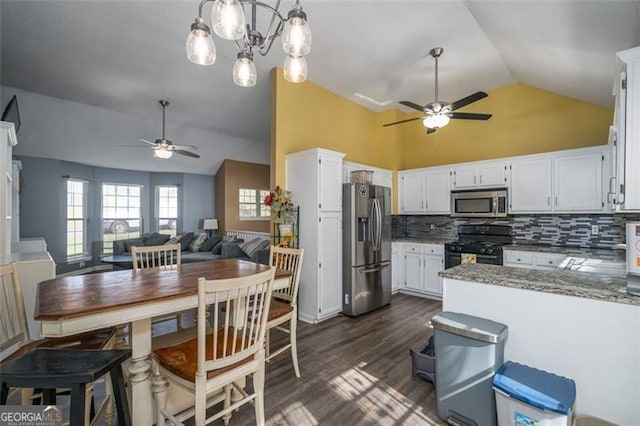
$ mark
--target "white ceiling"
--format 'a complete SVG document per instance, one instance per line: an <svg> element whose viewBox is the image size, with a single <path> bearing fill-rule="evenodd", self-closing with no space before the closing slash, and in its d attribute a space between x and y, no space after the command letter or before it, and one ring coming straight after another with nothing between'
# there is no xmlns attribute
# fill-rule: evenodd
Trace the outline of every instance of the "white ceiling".
<svg viewBox="0 0 640 426"><path fill-rule="evenodd" d="M615 52L640 45L640 1L515 1L401 0L358 1L302 0L313 34L312 53L308 56L309 80L377 112L398 106L398 100L410 100L422 104L433 100L433 59L427 54L432 47L445 47L439 71L441 99L452 101L479 90L489 90L517 82L607 107L613 107L612 88ZM283 63L284 54L278 42L268 56L254 59L259 72L257 87L246 89L235 87L230 78L236 51L234 43L216 38L217 63L209 67L196 66L187 61L183 47L200 0L164 1L0 1L1 58L0 81L2 85L129 114L145 120L159 120L158 98L166 98L173 102L167 114L168 125L190 127L222 135L269 144L270 108L269 70ZM100 149L100 158L86 158L86 163L118 167L123 155L115 145L135 141L135 137L157 138L160 134L131 134L131 141L113 140L113 150ZM201 160L182 161L170 171L211 171L205 166L220 162L213 149L203 151ZM75 158L64 154L72 144L62 140L52 141L60 158ZM158 169L158 163L141 156L139 169ZM42 156L34 145L21 154ZM282 0L283 14L291 7L292 0ZM166 135L176 143L192 144L190 140L178 140L170 134ZM209 21L210 5L205 6L205 19Z"/></svg>

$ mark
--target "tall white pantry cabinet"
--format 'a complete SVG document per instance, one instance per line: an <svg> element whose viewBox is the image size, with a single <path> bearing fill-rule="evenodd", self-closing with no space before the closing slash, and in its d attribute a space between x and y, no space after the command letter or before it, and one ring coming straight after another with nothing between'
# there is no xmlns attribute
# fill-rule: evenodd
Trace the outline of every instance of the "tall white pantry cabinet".
<svg viewBox="0 0 640 426"><path fill-rule="evenodd" d="M304 248L305 252L300 281L298 309L300 320L311 323L315 323L336 315L342 311L342 174L344 153L317 148L285 155L285 189L292 192L294 204L300 206L300 247Z"/></svg>

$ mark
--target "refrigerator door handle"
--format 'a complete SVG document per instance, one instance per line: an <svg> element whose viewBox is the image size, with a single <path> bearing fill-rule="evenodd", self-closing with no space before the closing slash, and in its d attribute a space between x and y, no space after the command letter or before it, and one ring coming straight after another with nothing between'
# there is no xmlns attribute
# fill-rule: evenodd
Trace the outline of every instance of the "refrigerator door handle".
<svg viewBox="0 0 640 426"><path fill-rule="evenodd" d="M380 248L381 230L381 213L379 200L377 199L373 199L371 216L374 218L374 223L371 225L374 230L375 234L374 238L372 238L373 250L377 252Z"/></svg>
<svg viewBox="0 0 640 426"><path fill-rule="evenodd" d="M371 273L379 271L385 268L389 267L389 264L385 264L385 265L380 266L369 269L363 269L359 270L359 273Z"/></svg>
<svg viewBox="0 0 640 426"><path fill-rule="evenodd" d="M377 246L379 251L381 249L382 233L382 215L381 204L379 199L376 199L377 204L378 218L377 224L378 226L378 241Z"/></svg>

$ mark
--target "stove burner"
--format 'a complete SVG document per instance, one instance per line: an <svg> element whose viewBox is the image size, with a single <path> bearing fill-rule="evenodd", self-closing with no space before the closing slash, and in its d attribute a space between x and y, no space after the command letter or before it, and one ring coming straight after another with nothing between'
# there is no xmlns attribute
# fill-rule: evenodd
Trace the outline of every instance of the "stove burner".
<svg viewBox="0 0 640 426"><path fill-rule="evenodd" d="M476 262L502 265L503 255L502 245L512 243L512 234L510 226L500 225L491 225L481 224L479 225L460 225L458 231L459 240L457 241L445 244L445 268L455 266L461 263L462 254L468 254L477 255Z"/></svg>

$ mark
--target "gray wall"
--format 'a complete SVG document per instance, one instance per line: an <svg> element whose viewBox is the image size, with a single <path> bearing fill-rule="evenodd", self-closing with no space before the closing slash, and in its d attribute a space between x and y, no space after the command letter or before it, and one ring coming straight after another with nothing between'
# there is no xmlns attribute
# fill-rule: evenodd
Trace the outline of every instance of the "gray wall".
<svg viewBox="0 0 640 426"><path fill-rule="evenodd" d="M144 172L88 166L70 162L22 156L22 188L20 194L20 238L43 237L47 241L48 249L58 266L58 274L79 268L78 264L66 264L66 180L64 175L89 181L88 188L88 207L89 219L87 230L89 245L96 264L98 264L101 244L101 187L103 183L138 184L143 186L142 199L142 212L144 232L154 231L153 227L154 205L155 199L154 190L156 185L179 185L179 213L182 219L178 224L178 231L193 231L198 228L199 220L206 217L214 217L215 208L214 203L214 176L191 174Z"/></svg>

